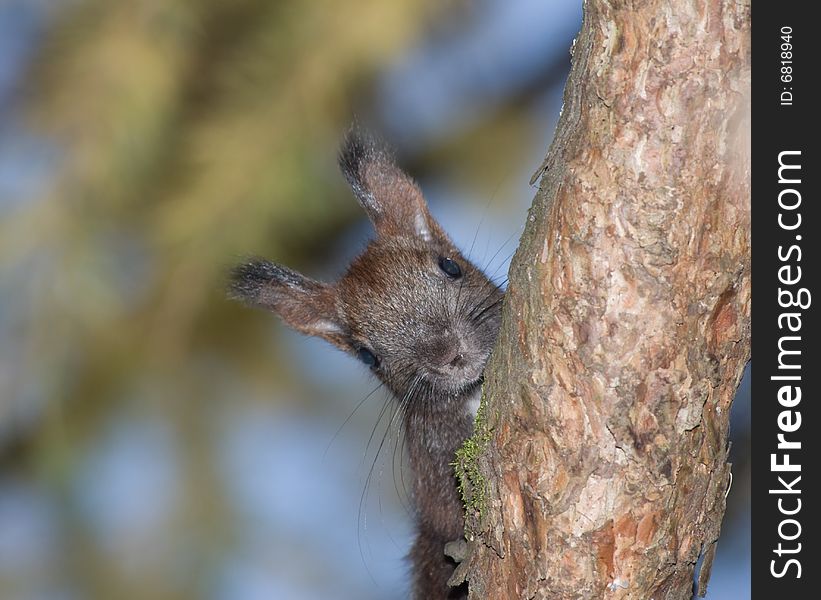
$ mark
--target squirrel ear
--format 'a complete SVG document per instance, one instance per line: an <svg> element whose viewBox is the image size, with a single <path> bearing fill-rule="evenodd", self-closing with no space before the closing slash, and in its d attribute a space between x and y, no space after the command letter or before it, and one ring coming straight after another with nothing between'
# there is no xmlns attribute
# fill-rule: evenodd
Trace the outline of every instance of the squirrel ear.
<svg viewBox="0 0 821 600"><path fill-rule="evenodd" d="M236 267L232 273L229 294L232 298L253 306L264 308L278 314L287 325L304 334L321 337L342 348L347 348L346 330L336 308L336 293L334 287L314 280L287 268L259 258Z"/></svg>
<svg viewBox="0 0 821 600"><path fill-rule="evenodd" d="M357 199L368 215L379 235L387 237L412 236L428 241L435 239L447 239L446 234L430 214L421 190L411 178L396 166L389 152L375 139L354 128L347 134L339 156L339 164Z"/></svg>

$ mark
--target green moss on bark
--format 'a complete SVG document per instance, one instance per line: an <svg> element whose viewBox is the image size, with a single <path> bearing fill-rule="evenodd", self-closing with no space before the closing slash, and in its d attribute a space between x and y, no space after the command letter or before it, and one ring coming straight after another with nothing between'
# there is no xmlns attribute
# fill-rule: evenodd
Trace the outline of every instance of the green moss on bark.
<svg viewBox="0 0 821 600"><path fill-rule="evenodd" d="M486 506L486 500L488 489L488 482L479 467L479 461L491 439L491 430L487 424L486 413L486 400L483 389L481 401L475 418L473 435L466 440L456 454L456 459L453 463L458 480L458 484L466 514L466 530L468 530L470 522L481 522Z"/></svg>

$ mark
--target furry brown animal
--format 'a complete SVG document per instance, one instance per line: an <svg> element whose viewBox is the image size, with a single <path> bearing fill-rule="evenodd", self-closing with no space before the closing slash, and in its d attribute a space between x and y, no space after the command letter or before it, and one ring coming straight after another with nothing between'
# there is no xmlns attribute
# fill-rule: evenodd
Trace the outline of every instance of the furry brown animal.
<svg viewBox="0 0 821 600"><path fill-rule="evenodd" d="M352 130L340 153L340 167L378 234L336 283L323 283L262 259L241 265L233 272L232 297L278 314L289 326L303 333L320 337L360 359L395 394L403 420L410 465L413 471L413 495L416 514L417 536L411 552L414 598L428 600L466 597L466 587L450 588L446 584L456 565L444 552L445 543L463 538L464 516L452 464L457 449L470 434L481 391L482 374L498 332L502 291L460 253L431 215L418 185L395 165L388 152L371 139Z"/></svg>

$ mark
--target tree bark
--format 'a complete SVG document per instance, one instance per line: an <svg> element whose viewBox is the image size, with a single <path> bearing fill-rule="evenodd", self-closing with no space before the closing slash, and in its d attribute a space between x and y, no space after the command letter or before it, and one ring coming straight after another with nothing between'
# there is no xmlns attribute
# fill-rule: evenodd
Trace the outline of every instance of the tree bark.
<svg viewBox="0 0 821 600"><path fill-rule="evenodd" d="M543 598L690 599L696 562L705 556L697 588L704 594L731 478L727 461L729 409L750 351L750 173L749 151L750 3L726 0L650 0L639 2L587 0L582 29L573 49L573 64L557 134L542 169L542 181L511 269L500 338L487 372L485 394L475 435L460 453L458 464L466 501L469 555L454 577L468 579L471 598Z"/></svg>

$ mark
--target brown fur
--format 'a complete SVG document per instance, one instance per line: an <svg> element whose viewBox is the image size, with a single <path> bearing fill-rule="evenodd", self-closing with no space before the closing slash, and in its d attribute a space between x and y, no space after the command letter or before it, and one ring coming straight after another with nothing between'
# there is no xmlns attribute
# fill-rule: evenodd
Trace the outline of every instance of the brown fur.
<svg viewBox="0 0 821 600"><path fill-rule="evenodd" d="M364 348L379 360L372 371L394 394L400 403L410 466L413 471L413 494L416 511L417 537L410 554L413 567L413 592L416 599L433 600L466 597L466 589L446 586L456 564L443 553L446 543L463 537L464 517L452 464L457 449L472 431L472 417L465 404L478 393L483 370L498 332L502 293L483 273L462 256L429 213L419 187L394 164L387 152L366 137L352 132L343 147L339 163L356 196L373 223L378 235L335 284L320 283L279 265L261 259L237 267L231 289L233 297L277 313L290 326L303 333L322 337L348 353L361 356ZM449 276L442 268L442 259L455 260L461 272L459 277Z"/></svg>

